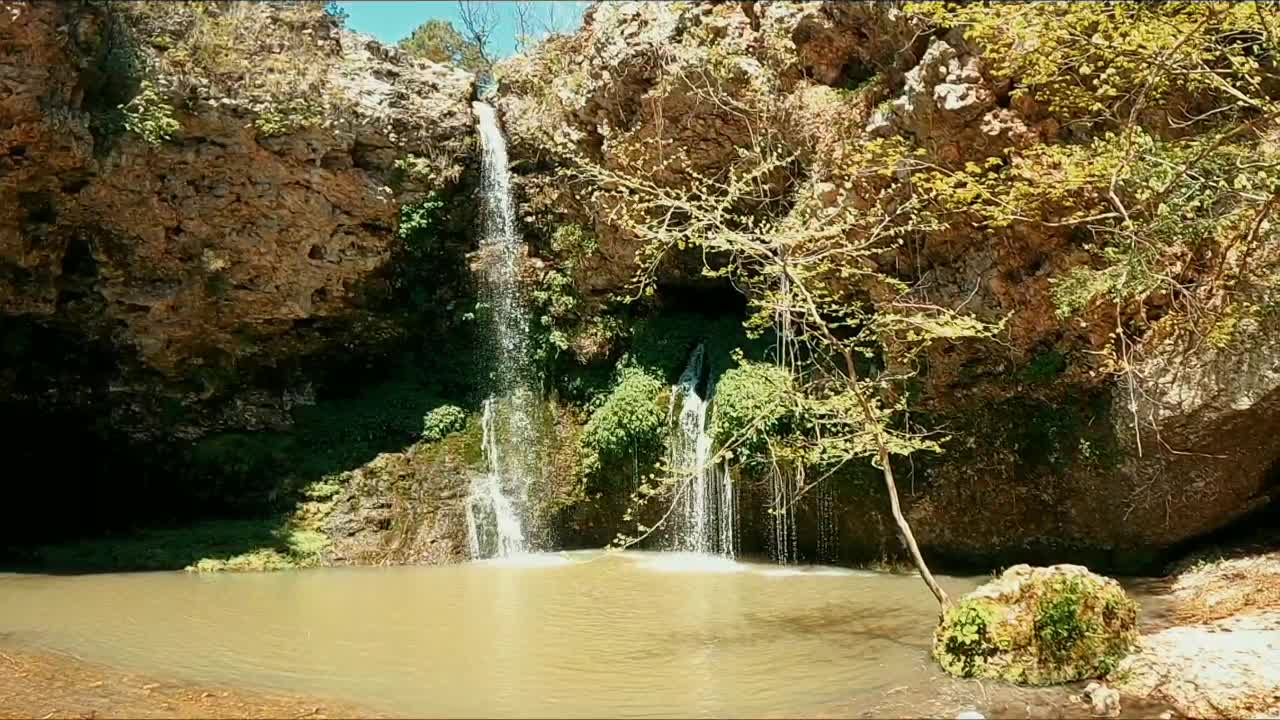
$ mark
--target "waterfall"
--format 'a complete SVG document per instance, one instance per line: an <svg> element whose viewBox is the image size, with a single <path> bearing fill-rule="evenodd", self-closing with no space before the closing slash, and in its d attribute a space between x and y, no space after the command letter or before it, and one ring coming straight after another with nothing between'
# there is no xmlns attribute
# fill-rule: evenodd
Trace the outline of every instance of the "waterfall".
<svg viewBox="0 0 1280 720"><path fill-rule="evenodd" d="M817 496L816 504L818 532L817 543L817 558L820 562L829 563L835 563L839 558L839 536L835 505L835 494L834 481L829 479L819 483L816 489Z"/></svg>
<svg viewBox="0 0 1280 720"><path fill-rule="evenodd" d="M472 105L477 118L482 150L481 185L480 296L488 314L488 341L492 349L492 373L489 381L490 397L484 402L483 427L486 474L473 479L466 507L469 546L473 558L512 555L529 549L529 484L540 474L542 441L538 420L540 380L530 356L530 315L520 283L520 265L526 250L518 229L510 185L506 146L493 106L477 101Z"/></svg>
<svg viewBox="0 0 1280 720"><path fill-rule="evenodd" d="M669 410L670 438L669 466L683 485L677 489L676 505L671 516L671 543L674 550L734 557L736 553L736 497L727 461L715 463L711 437L707 432L708 414L713 387L706 377L705 348L700 344L693 352L686 368L673 388Z"/></svg>

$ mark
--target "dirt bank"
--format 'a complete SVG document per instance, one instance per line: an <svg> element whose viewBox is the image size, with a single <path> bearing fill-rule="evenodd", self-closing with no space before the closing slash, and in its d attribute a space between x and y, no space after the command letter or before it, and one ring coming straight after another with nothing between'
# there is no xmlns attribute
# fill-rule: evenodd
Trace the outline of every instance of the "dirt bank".
<svg viewBox="0 0 1280 720"><path fill-rule="evenodd" d="M0 638L0 718L98 718L117 717L140 718L371 718L380 716L356 706L312 698L183 683L92 664L68 655L24 649Z"/></svg>

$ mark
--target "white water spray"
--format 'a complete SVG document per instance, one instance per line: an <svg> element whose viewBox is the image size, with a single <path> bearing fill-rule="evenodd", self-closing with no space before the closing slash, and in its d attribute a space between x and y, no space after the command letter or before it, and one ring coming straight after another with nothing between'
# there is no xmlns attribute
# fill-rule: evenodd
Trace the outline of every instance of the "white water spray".
<svg viewBox="0 0 1280 720"><path fill-rule="evenodd" d="M529 483L541 473L542 438L539 429L539 380L530 356L530 318L519 278L525 247L517 228L505 142L493 107L479 101L472 104L477 118L482 150L481 185L482 201L480 255L481 298L490 315L489 338L493 352L491 395L484 405L483 428L487 474L473 479L467 506L468 539L472 558L504 557L529 551Z"/></svg>
<svg viewBox="0 0 1280 720"><path fill-rule="evenodd" d="M673 530L671 540L674 550L734 558L737 550L736 505L737 499L727 461L715 463L711 437L707 431L708 413L712 392L709 381L705 381L705 348L699 345L692 354L685 370L673 388L669 414L671 428L670 467L683 484L683 489L679 490L671 522Z"/></svg>

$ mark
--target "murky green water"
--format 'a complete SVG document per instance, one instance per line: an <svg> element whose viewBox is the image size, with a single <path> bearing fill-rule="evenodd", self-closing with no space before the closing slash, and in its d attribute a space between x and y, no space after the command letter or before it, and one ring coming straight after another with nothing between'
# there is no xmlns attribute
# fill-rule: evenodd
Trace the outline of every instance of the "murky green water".
<svg viewBox="0 0 1280 720"><path fill-rule="evenodd" d="M535 556L518 563L487 562L453 566L333 569L246 575L130 574L69 577L0 576L0 631L23 643L73 653L87 660L183 679L293 692L350 701L377 711L423 716L746 716L954 714L965 707L984 706L983 688L945 678L927 658L936 611L932 598L917 578L846 570L745 564L673 554L627 552L622 554L575 553ZM942 584L957 595L975 586L977 581L948 578Z"/></svg>

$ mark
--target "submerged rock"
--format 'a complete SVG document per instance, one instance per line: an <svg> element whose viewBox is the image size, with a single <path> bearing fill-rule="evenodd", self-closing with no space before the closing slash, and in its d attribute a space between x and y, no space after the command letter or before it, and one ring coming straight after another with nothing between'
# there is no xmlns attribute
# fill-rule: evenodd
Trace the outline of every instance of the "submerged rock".
<svg viewBox="0 0 1280 720"><path fill-rule="evenodd" d="M1020 565L1008 569L1001 577L964 596L956 606L948 610L934 635L933 654L946 672L963 677L989 678L1030 685L1058 684L1102 676L1113 670L1136 640L1137 607L1115 580L1092 573L1082 566L1066 565L1039 567Z"/></svg>

